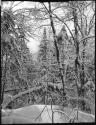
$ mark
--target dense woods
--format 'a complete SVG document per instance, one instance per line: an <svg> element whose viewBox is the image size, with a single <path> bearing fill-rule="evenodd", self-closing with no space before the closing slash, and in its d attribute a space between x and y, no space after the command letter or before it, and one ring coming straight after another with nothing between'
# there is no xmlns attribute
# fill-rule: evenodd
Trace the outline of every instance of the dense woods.
<svg viewBox="0 0 96 125"><path fill-rule="evenodd" d="M15 109L20 108L25 106L41 104L39 105L58 105L66 108L77 109L77 112L81 111L95 115L95 1L79 1L57 2L48 2L44 3L38 2L25 2L28 4L32 5L31 7L27 6L22 8L24 1L18 2L5 2L1 2L1 70L2 75L1 80L1 109ZM30 37L37 42L39 41L38 51L34 54L28 45L31 41L29 39ZM77 121L79 118L77 115ZM8 7L4 5L9 5Z"/></svg>

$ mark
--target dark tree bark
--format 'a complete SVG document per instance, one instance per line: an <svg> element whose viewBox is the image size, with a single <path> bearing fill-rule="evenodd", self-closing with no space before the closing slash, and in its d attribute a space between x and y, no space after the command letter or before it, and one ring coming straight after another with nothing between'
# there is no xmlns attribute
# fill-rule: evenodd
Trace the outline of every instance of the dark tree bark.
<svg viewBox="0 0 96 125"><path fill-rule="evenodd" d="M76 80L77 94L78 94L79 94L78 82L79 82L78 79L78 72L79 64L78 66L79 62L79 59L78 61L79 57L79 48L78 35L78 31L77 26L78 22L77 13L77 9L76 9L74 4L76 4L74 2L72 3L74 8L73 11L74 24L75 32L75 39L74 43L75 41L76 53L75 66ZM77 109L78 107L78 102L80 101L78 100L77 100ZM78 111L77 113L77 120L78 118ZM79 97L79 95L78 95L78 99L80 98Z"/></svg>
<svg viewBox="0 0 96 125"><path fill-rule="evenodd" d="M4 93L5 86L7 82L6 74L7 70L7 63L8 57L7 46L6 49L6 57L4 69L3 68L2 71L2 79L1 83L2 81L1 90L1 105L3 103ZM3 65L4 61L2 59L2 69L3 67ZM2 56L3 56L3 55L2 54ZM3 73L3 71L4 71L4 72Z"/></svg>
<svg viewBox="0 0 96 125"><path fill-rule="evenodd" d="M59 49L57 43L57 39L56 32L53 21L51 9L51 3L49 1L49 11L50 21L53 33L54 39L54 43L56 51L57 63L58 61L60 75L62 81L63 87L63 96L65 101L66 99L65 87L64 83L65 85L64 81L63 72L62 73L63 68L60 66L59 53Z"/></svg>

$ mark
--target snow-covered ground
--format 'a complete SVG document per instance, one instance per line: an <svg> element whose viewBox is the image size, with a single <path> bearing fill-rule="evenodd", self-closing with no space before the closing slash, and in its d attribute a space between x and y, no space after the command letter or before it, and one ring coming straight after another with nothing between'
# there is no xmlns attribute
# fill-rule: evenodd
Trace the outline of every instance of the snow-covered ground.
<svg viewBox="0 0 96 125"><path fill-rule="evenodd" d="M27 118L28 123L32 122L33 123L52 123L52 114L51 105L31 105L29 106L28 106L16 109L8 110L2 110L2 114L3 114L2 116L4 116L4 114L4 112L6 117L4 120L4 117L3 118L4 123L7 123L8 122L9 124L10 120L12 124L12 122L14 123L18 123L19 120L21 122L19 123L24 123L24 120L25 122ZM57 112L54 113L54 123L67 123L69 119L68 116L72 118L74 115L75 113L75 117L77 115L77 111L75 110L74 109L74 113L73 115L72 109L64 108L65 110L63 111L62 107L55 105L53 105L52 108L54 110L58 110L62 112L62 111L66 113L66 114L61 115L61 113ZM89 114L79 111L79 113L78 117L80 122L94 122L95 120L95 116L91 114ZM9 114L9 120L8 117L8 112ZM71 111L68 111L69 110Z"/></svg>

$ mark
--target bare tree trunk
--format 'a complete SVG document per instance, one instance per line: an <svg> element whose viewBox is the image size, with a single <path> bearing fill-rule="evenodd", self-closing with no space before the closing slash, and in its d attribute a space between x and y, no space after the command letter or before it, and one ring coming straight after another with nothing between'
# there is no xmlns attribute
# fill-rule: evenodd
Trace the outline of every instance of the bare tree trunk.
<svg viewBox="0 0 96 125"><path fill-rule="evenodd" d="M86 40L87 42L86 38L85 40L83 40L83 47L82 60L82 64L81 69L82 67L81 78L81 87L80 90L81 88L81 92L80 96L84 97L84 78L85 76L84 67L85 53ZM85 33L84 24L82 23L84 23L82 15L81 16L81 25L82 37L84 38L85 35L88 35L86 34Z"/></svg>
<svg viewBox="0 0 96 125"><path fill-rule="evenodd" d="M63 98L64 96L63 101L66 99L65 86L63 74L63 68L60 64L60 59L59 61L60 54L59 56L59 51L57 43L56 31L54 25L52 16L51 7L51 3L49 1L49 11L50 21L53 33L54 39L54 43L56 51L57 63L58 61L60 75L62 81L63 89Z"/></svg>
<svg viewBox="0 0 96 125"><path fill-rule="evenodd" d="M75 66L76 79L77 93L78 98L79 99L79 94L78 81L79 83L78 75L79 61L78 62L79 56L79 48L78 35L77 22L78 24L77 11L77 10L74 5L76 3L73 2L74 9L73 10L74 26L75 30L75 42L74 40L76 48L76 53ZM78 118L78 109L77 111L77 120ZM77 101L77 109L78 107L78 101L80 100L78 100Z"/></svg>
<svg viewBox="0 0 96 125"><path fill-rule="evenodd" d="M3 103L3 98L4 98L4 89L5 89L5 86L7 82L6 73L7 72L7 60L8 60L8 53L7 53L7 48L6 48L6 60L5 60L5 66L4 69L2 69L1 105ZM3 64L4 62L3 59L2 59L2 68L3 68ZM2 57L2 58L4 58ZM3 56L3 55L2 55ZM3 72L4 71L4 72Z"/></svg>

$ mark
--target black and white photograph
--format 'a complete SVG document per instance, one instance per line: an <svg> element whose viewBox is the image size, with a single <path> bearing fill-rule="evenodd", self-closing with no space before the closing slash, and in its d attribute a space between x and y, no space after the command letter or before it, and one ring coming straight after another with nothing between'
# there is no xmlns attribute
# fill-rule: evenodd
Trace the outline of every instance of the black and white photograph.
<svg viewBox="0 0 96 125"><path fill-rule="evenodd" d="M27 1L0 1L1 15L1 97L0 101L1 113L1 124L30 124L38 123L36 124L47 123L53 124L56 123L95 123L95 1L93 0L87 1L89 0L81 1L76 0L70 1L71 0L65 1L37 1L33 0Z"/></svg>

